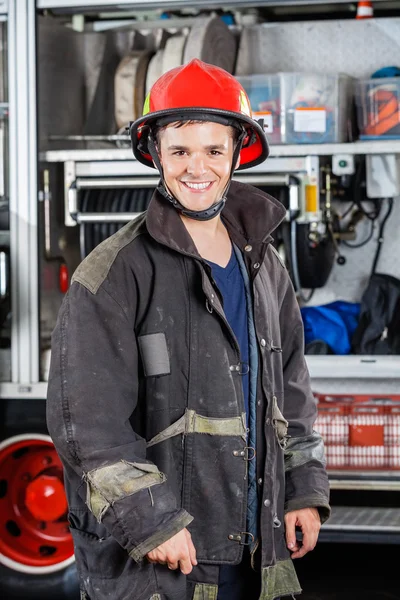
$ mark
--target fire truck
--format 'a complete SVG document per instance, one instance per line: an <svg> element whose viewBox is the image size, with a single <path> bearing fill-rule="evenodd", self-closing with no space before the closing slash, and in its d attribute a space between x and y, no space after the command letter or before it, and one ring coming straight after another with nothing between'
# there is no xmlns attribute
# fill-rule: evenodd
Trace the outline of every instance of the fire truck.
<svg viewBox="0 0 400 600"><path fill-rule="evenodd" d="M0 595L9 598L76 598L78 590L61 464L46 428L45 410L52 331L73 271L94 247L147 208L158 180L154 171L134 161L126 131L126 122L139 116L147 91L162 72L196 57L223 67L239 77L249 95L255 118L262 119L271 143L270 159L236 178L266 190L284 203L288 213L275 242L288 267L302 307L319 307L341 300L359 306L373 270L399 280L400 173L398 165L400 153L400 69L400 20L390 2L374 1L375 17L356 19L357 3L320 1L129 0L0 0L0 447ZM319 409L317 426L325 439L333 508L332 518L322 527L320 542L400 543L400 356L392 352L337 353L318 337L308 347L306 356ZM380 70L379 84L370 76Z"/></svg>

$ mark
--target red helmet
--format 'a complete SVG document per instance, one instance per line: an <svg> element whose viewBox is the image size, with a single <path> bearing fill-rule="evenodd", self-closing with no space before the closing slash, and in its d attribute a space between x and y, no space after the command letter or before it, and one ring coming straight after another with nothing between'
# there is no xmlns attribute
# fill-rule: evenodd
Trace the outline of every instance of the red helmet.
<svg viewBox="0 0 400 600"><path fill-rule="evenodd" d="M153 126L161 126L177 121L197 120L212 121L244 129L246 133L240 152L240 170L262 163L268 157L269 151L267 140L262 126L251 117L251 108L247 94L239 82L231 75L220 68L195 59L185 65L172 69L159 78L153 86L145 101L142 117L129 125L133 152L137 160L148 166L155 167L147 145L147 138Z"/></svg>

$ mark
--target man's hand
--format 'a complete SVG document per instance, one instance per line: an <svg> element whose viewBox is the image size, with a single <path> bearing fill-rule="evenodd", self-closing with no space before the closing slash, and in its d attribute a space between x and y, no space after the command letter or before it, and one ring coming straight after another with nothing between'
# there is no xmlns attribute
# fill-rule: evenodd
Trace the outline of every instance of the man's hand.
<svg viewBox="0 0 400 600"><path fill-rule="evenodd" d="M196 551L192 541L190 532L185 528L168 540L150 552L146 555L148 560L153 563L167 564L169 569L176 570L179 566L182 573L186 575L191 573L193 566L197 565L196 555Z"/></svg>
<svg viewBox="0 0 400 600"><path fill-rule="evenodd" d="M317 508L307 508L289 512L285 516L286 538L287 546L292 553L291 558L294 559L302 557L314 548L317 542L321 524L319 513ZM300 544L296 539L296 535L295 530L297 526L301 529L303 538Z"/></svg>

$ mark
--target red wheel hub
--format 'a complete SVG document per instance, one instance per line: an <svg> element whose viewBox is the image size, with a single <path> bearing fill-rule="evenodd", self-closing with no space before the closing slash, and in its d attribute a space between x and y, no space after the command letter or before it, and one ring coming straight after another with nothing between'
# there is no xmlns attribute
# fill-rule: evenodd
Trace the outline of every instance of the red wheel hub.
<svg viewBox="0 0 400 600"><path fill-rule="evenodd" d="M62 466L52 443L33 434L29 440L26 436L18 436L2 443L0 447L0 525L2 533L0 537L0 554L15 563L31 567L46 568L63 563L73 556L73 545L67 522L67 503L64 490Z"/></svg>
<svg viewBox="0 0 400 600"><path fill-rule="evenodd" d="M43 474L27 485L26 489L25 504L31 514L37 519L41 521L54 521L61 518L67 512L67 503L63 484L58 477Z"/></svg>

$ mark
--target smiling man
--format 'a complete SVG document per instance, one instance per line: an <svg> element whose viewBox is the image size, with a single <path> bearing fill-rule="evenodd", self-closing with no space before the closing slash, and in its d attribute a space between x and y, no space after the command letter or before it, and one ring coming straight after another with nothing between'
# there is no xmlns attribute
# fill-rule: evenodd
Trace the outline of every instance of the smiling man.
<svg viewBox="0 0 400 600"><path fill-rule="evenodd" d="M286 270L271 243L271 234L286 214L279 202L254 187L231 181L234 171L256 165L268 158L268 146L262 127L252 119L247 95L234 77L216 67L194 60L163 75L154 85L145 104L144 115L129 127L136 159L159 170L160 182L147 212L96 248L78 268L61 309L54 335L48 397L48 426L65 468L70 523L83 598L125 600L270 600L301 592L291 559L302 557L316 545L321 522L330 514L322 438L312 429L317 414L303 353L303 327L295 295ZM295 527L302 531L302 541L296 541Z"/></svg>

